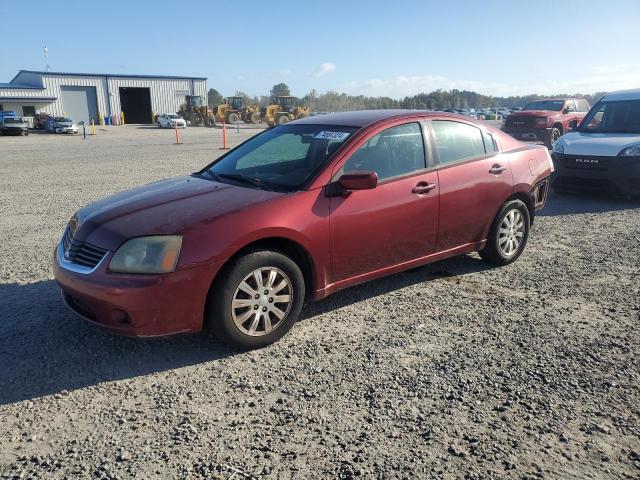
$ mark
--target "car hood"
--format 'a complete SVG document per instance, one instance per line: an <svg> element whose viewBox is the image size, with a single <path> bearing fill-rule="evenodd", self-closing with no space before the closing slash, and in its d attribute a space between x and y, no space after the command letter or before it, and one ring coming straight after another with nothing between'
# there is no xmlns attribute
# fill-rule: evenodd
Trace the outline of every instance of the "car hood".
<svg viewBox="0 0 640 480"><path fill-rule="evenodd" d="M114 251L126 240L137 236L167 234L182 234L201 222L209 222L219 217L283 195L284 193L247 188L211 181L191 176L183 176L157 182L139 187L104 198L81 209L72 218L71 223L76 225L74 238Z"/></svg>
<svg viewBox="0 0 640 480"><path fill-rule="evenodd" d="M546 110L529 110L525 111L515 112L508 116L513 118L517 117L540 116L553 116L562 114L558 111Z"/></svg>
<svg viewBox="0 0 640 480"><path fill-rule="evenodd" d="M625 148L635 144L640 143L640 134L634 133L594 133L572 132L561 137L561 140L564 147L564 153L570 155L616 156Z"/></svg>

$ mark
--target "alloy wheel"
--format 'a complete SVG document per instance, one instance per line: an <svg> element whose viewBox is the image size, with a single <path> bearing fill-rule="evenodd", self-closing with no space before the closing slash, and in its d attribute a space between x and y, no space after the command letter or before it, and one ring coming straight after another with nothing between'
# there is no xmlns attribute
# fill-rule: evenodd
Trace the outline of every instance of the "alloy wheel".
<svg viewBox="0 0 640 480"><path fill-rule="evenodd" d="M505 257L511 257L517 253L524 238L525 230L526 227L524 217L520 211L514 208L505 215L500 225L498 239L498 245L501 252Z"/></svg>
<svg viewBox="0 0 640 480"><path fill-rule="evenodd" d="M233 321L238 329L245 334L251 336L260 336L268 334L280 326L290 311L293 302L293 288L290 278L281 270L274 267L263 267L255 270L245 277L235 291L232 301L231 309Z"/></svg>

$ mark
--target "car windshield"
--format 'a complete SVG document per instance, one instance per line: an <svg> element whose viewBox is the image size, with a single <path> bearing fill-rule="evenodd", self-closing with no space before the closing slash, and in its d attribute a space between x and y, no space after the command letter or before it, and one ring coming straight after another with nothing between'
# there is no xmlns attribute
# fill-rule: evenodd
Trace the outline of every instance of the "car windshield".
<svg viewBox="0 0 640 480"><path fill-rule="evenodd" d="M19 124L23 123L23 120L19 118L5 118L4 121L5 124Z"/></svg>
<svg viewBox="0 0 640 480"><path fill-rule="evenodd" d="M199 174L206 174L216 180L231 183L251 184L255 187L284 191L292 191L298 189L314 176L327 160L347 138L355 132L358 128L327 125L282 125L268 130L252 138L203 170Z"/></svg>
<svg viewBox="0 0 640 480"><path fill-rule="evenodd" d="M564 100L544 100L540 101L536 101L528 103L522 110L543 110L558 111L562 110L564 104Z"/></svg>
<svg viewBox="0 0 640 480"><path fill-rule="evenodd" d="M182 118L177 115L173 114L171 114L167 115L168 118L173 119L177 119Z"/></svg>
<svg viewBox="0 0 640 480"><path fill-rule="evenodd" d="M71 119L63 117L55 117L54 120L56 122L71 122Z"/></svg>
<svg viewBox="0 0 640 480"><path fill-rule="evenodd" d="M588 113L580 124L578 130L583 132L600 133L640 133L640 100L625 100L621 101L602 101L597 103Z"/></svg>

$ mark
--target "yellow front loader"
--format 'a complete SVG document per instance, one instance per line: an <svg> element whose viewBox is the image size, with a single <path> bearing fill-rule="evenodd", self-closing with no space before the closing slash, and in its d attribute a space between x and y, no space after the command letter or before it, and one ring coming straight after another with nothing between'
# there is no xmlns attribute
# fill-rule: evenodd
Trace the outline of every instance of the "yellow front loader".
<svg viewBox="0 0 640 480"><path fill-rule="evenodd" d="M290 121L309 116L309 107L294 106L295 97L291 96L275 96L273 103L265 108L263 114L263 120L271 127L277 125L281 125Z"/></svg>

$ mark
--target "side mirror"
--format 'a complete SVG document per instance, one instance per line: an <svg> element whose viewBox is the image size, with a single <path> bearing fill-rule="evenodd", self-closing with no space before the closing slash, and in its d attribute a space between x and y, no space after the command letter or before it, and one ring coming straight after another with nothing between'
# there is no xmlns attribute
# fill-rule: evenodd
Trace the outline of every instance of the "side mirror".
<svg viewBox="0 0 640 480"><path fill-rule="evenodd" d="M326 196L330 197L339 196L347 196L351 191L360 190L372 189L376 188L378 181L378 177L376 172L361 172L355 171L353 172L345 173L336 181L330 183L326 186L325 191Z"/></svg>
<svg viewBox="0 0 640 480"><path fill-rule="evenodd" d="M338 181L340 185L343 189L348 191L359 190L374 189L377 185L378 177L376 172L349 172L351 173L346 173L341 176Z"/></svg>

